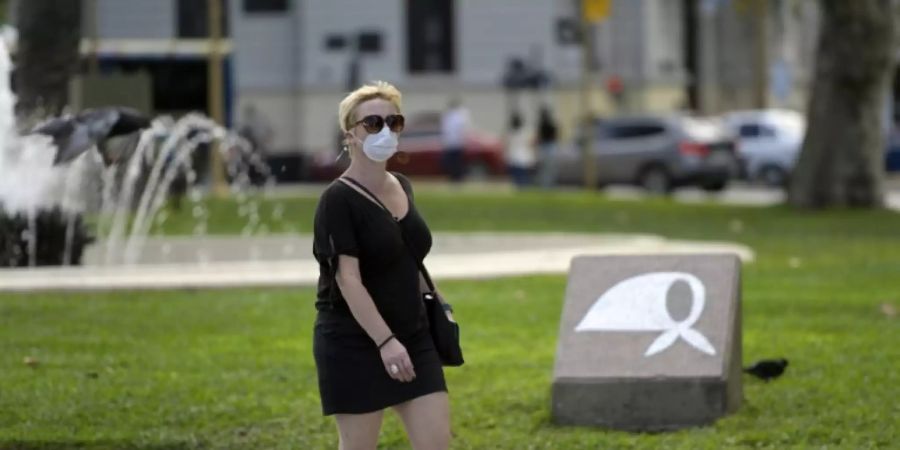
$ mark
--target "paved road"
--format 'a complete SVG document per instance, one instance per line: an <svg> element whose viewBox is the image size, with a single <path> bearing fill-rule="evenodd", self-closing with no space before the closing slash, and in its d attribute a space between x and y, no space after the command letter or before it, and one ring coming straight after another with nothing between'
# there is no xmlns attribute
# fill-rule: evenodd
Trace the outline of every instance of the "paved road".
<svg viewBox="0 0 900 450"><path fill-rule="evenodd" d="M155 239L148 242L143 261L136 265L95 266L5 270L0 271L0 291L114 290L270 286L313 286L318 279L318 266L310 255L311 240L309 235L260 238ZM735 243L676 241L650 235L526 234L500 234L492 233L452 234L436 233L434 251L425 262L436 279L474 279L537 274L562 274L568 271L571 259L577 255L720 253L735 254L748 263L754 259L753 250ZM96 262L95 255L88 255L88 262ZM286 248L294 248L293 254L286 253ZM256 259L247 258L252 253Z"/></svg>

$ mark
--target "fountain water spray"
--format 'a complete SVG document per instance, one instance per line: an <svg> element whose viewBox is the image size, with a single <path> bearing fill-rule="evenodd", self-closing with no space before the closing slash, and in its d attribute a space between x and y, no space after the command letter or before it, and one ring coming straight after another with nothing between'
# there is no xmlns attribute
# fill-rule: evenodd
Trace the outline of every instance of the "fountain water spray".
<svg viewBox="0 0 900 450"><path fill-rule="evenodd" d="M246 198L243 194L250 186L248 173L252 167L271 180L271 172L246 141L201 114L189 114L177 120L164 116L151 121L148 128L131 137L113 158L109 149L93 147L64 164L54 165L58 150L52 138L38 134L20 135L16 129L14 109L15 98L10 89L9 76L12 67L6 46L0 41L0 266L78 264L85 245L93 241L83 221L84 214L96 214L101 234L106 236L105 264L137 263L148 234L163 206L176 179L183 176L191 186L198 179L190 158L199 147L217 140L232 179L232 192L240 192L240 207L245 207ZM200 211L196 218L204 220L198 231L205 231L206 212L198 203L202 194L193 187L190 197Z"/></svg>

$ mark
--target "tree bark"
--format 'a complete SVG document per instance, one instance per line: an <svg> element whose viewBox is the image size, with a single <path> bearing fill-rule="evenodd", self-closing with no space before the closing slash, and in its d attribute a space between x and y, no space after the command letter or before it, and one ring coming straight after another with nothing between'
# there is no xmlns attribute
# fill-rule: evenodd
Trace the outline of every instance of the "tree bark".
<svg viewBox="0 0 900 450"><path fill-rule="evenodd" d="M68 87L70 78L78 68L81 33L81 0L21 0L17 3L16 14L16 23L19 33L16 80L18 100L17 111L20 116L59 114L68 103Z"/></svg>
<svg viewBox="0 0 900 450"><path fill-rule="evenodd" d="M815 76L808 113L808 127L801 154L789 189L789 204L801 208L855 207L874 208L884 206L883 165L885 139L884 120L886 102L890 101L889 81L894 67L895 40L894 11L891 0L821 0L822 22L817 51Z"/></svg>

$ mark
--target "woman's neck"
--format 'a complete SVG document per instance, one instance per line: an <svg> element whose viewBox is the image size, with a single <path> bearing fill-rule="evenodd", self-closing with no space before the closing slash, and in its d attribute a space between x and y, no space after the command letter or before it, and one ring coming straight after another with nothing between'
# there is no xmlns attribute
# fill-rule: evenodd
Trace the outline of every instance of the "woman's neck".
<svg viewBox="0 0 900 450"><path fill-rule="evenodd" d="M376 190L380 190L388 180L388 174L386 170L386 163L379 163L370 160L363 155L356 155L352 160L344 175L348 176L368 187Z"/></svg>

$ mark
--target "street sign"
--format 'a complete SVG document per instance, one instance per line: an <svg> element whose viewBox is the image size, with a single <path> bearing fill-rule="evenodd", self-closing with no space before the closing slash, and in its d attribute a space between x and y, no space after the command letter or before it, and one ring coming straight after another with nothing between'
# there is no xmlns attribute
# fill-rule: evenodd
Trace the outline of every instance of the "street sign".
<svg viewBox="0 0 900 450"><path fill-rule="evenodd" d="M599 22L609 17L611 10L611 6L612 0L582 0L582 15L585 21L590 22Z"/></svg>

